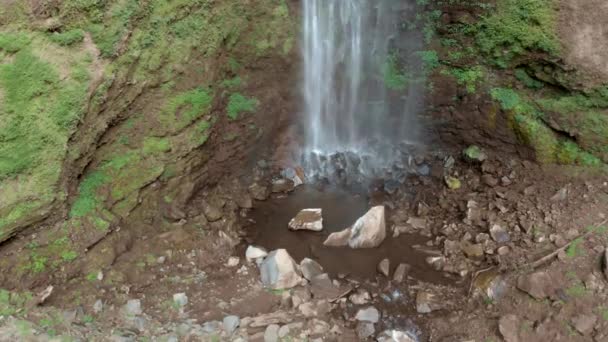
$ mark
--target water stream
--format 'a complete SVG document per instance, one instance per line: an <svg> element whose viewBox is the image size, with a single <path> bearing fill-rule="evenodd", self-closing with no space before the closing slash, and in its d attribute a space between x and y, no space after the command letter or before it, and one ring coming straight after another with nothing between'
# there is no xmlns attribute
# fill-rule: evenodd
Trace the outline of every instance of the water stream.
<svg viewBox="0 0 608 342"><path fill-rule="evenodd" d="M309 173L330 173L324 163L339 154L345 154L348 167L360 172L371 174L401 158L397 146L418 143L418 137L414 117L421 101L421 86L412 80L421 66L416 54L422 47L422 40L419 34L404 28L404 23L415 18L415 8L413 1L393 0L307 0L302 2L303 10L302 50L303 62L303 128L306 136L303 151L303 164Z"/></svg>

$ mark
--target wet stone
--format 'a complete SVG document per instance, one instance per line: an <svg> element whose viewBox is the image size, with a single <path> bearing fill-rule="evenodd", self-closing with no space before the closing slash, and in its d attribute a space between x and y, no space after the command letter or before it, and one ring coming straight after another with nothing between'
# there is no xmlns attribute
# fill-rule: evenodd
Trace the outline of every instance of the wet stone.
<svg viewBox="0 0 608 342"><path fill-rule="evenodd" d="M294 230L302 230L319 231L323 230L322 209L303 209L290 221L288 225L289 229Z"/></svg>
<svg viewBox="0 0 608 342"><path fill-rule="evenodd" d="M520 340L519 336L519 332L521 325L520 319L516 315L511 314L503 316L499 319L499 330L505 341L506 342L519 342Z"/></svg>
<svg viewBox="0 0 608 342"><path fill-rule="evenodd" d="M267 256L261 264L260 267L261 278L264 285L273 289L288 289L299 285L302 279L297 268L295 262L286 250L280 249L272 252Z"/></svg>
<svg viewBox="0 0 608 342"><path fill-rule="evenodd" d="M231 316L226 316L223 320L223 328L229 336L230 334L231 336L238 327L240 323L240 319L238 316L230 315Z"/></svg>
<svg viewBox="0 0 608 342"><path fill-rule="evenodd" d="M353 304L358 305L363 305L369 303L371 300L371 296L367 290L363 289L358 289L356 292L351 295L350 295L349 299Z"/></svg>
<svg viewBox="0 0 608 342"><path fill-rule="evenodd" d="M272 181L272 185L271 190L272 193L287 193L293 191L295 188L294 182L292 180L284 179L278 179Z"/></svg>
<svg viewBox="0 0 608 342"><path fill-rule="evenodd" d="M377 269L378 272L386 277L390 276L389 275L390 269L390 263L389 259L385 258L378 264Z"/></svg>
<svg viewBox="0 0 608 342"><path fill-rule="evenodd" d="M585 335L589 334L593 329L597 321L597 317L594 315L587 314L583 314L577 316L572 319L572 323L576 330L582 334Z"/></svg>
<svg viewBox="0 0 608 342"><path fill-rule="evenodd" d="M265 186L263 186L257 183L255 183L249 187L249 191L252 197L256 200L262 201L267 199L270 194L270 190Z"/></svg>
<svg viewBox="0 0 608 342"><path fill-rule="evenodd" d="M395 270L393 277L393 281L397 283L399 283L403 282L408 273L411 268L411 266L407 264L404 263L400 263Z"/></svg>
<svg viewBox="0 0 608 342"><path fill-rule="evenodd" d="M301 271L304 278L310 281L317 276L323 273L323 269L321 265L317 262L313 260L308 258L304 258L301 262L300 265Z"/></svg>
<svg viewBox="0 0 608 342"><path fill-rule="evenodd" d="M379 246L384 240L386 236L385 211L384 206L377 206L372 208L363 216L355 222L352 228L349 243L350 248L374 248Z"/></svg>
<svg viewBox="0 0 608 342"><path fill-rule="evenodd" d="M380 314L378 310L374 307L369 307L364 309L360 309L357 313L355 317L358 321L363 321L367 322L376 323L378 322L380 318Z"/></svg>
<svg viewBox="0 0 608 342"><path fill-rule="evenodd" d="M498 243L505 243L510 241L510 235L505 228L497 224L494 224L490 229L490 234L494 241Z"/></svg>
<svg viewBox="0 0 608 342"><path fill-rule="evenodd" d="M543 271L539 271L528 275L523 275L519 277L517 283L517 287L521 290L527 293L536 299L541 300L545 298L554 294L554 284L553 280L549 275L549 274Z"/></svg>
<svg viewBox="0 0 608 342"><path fill-rule="evenodd" d="M245 255L246 253L246 258L249 262L266 257L268 255L267 251L263 248L251 245L247 248Z"/></svg>
<svg viewBox="0 0 608 342"><path fill-rule="evenodd" d="M362 340L366 339L374 335L375 333L375 328L373 323L367 322L359 322L356 327L356 332L358 337Z"/></svg>

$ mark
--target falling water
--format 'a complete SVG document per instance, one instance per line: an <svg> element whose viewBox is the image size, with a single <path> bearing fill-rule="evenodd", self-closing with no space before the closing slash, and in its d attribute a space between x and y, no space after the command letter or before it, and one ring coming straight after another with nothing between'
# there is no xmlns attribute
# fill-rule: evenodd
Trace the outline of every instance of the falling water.
<svg viewBox="0 0 608 342"><path fill-rule="evenodd" d="M419 36L402 31L404 19L415 16L415 8L403 0L303 0L303 26L302 49L304 69L303 94L304 102L303 125L305 136L303 162L308 170L318 174L326 171L325 161L333 159L343 164L352 164L362 172L383 167L396 158L394 148L401 143L416 140L412 117L420 100L419 88L411 85L401 87L397 90L388 89L385 81L390 63L396 63L398 56L409 56L414 51L420 49ZM400 57L400 64L408 63L407 67L417 68L416 63Z"/></svg>

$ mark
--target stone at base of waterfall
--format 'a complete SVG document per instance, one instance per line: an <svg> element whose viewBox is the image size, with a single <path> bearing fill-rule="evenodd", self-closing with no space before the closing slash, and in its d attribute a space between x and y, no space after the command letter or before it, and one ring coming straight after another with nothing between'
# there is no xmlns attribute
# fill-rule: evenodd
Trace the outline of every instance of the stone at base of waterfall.
<svg viewBox="0 0 608 342"><path fill-rule="evenodd" d="M340 247L347 246L350 238L351 232L351 230L352 229L348 228L342 231L330 234L326 240L325 239L324 245L330 247Z"/></svg>
<svg viewBox="0 0 608 342"><path fill-rule="evenodd" d="M407 332L396 330L386 330L378 337L377 341L380 342L415 342L418 340L416 339L415 339L414 335Z"/></svg>
<svg viewBox="0 0 608 342"><path fill-rule="evenodd" d="M312 281L312 279L319 275L323 273L323 268L319 263L314 260L308 258L304 258L300 263L301 272L305 279L309 280L307 281Z"/></svg>
<svg viewBox="0 0 608 342"><path fill-rule="evenodd" d="M302 279L296 263L284 248L270 252L260 265L261 280L266 287L273 289L289 289L301 284Z"/></svg>
<svg viewBox="0 0 608 342"><path fill-rule="evenodd" d="M246 253L246 258L248 262L254 261L266 257L268 254L266 250L264 248L251 245L247 248L245 255Z"/></svg>
<svg viewBox="0 0 608 342"><path fill-rule="evenodd" d="M319 231L323 230L322 209L303 209L290 221L288 225L290 230L304 230Z"/></svg>
<svg viewBox="0 0 608 342"><path fill-rule="evenodd" d="M385 211L384 206L377 206L372 208L363 216L357 220L351 229L351 232L348 244L351 248L374 248L379 246L384 240L386 236Z"/></svg>

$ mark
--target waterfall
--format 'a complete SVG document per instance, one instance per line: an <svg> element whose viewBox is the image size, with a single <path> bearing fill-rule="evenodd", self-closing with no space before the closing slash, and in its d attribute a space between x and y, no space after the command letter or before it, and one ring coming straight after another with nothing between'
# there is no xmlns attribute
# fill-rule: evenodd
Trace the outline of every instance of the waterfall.
<svg viewBox="0 0 608 342"><path fill-rule="evenodd" d="M387 73L397 57L392 54L406 55L421 47L418 38L404 36L401 29L404 18L415 14L412 5L403 0L303 0L302 54L303 58L303 128L304 132L303 163L309 172L318 173L332 172L335 167L324 165L327 160L337 160L345 167L354 165L359 173L381 168L397 157L392 147L405 140L415 140L411 118L416 106L411 103L421 100L413 98L420 95L418 87L400 85L398 91L388 89L386 83Z"/></svg>

